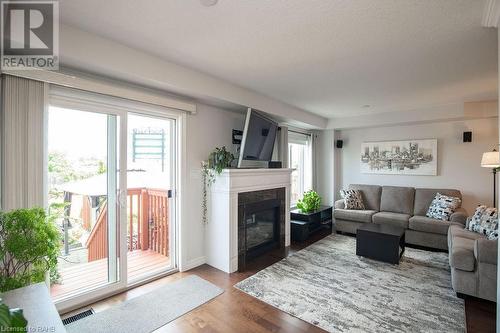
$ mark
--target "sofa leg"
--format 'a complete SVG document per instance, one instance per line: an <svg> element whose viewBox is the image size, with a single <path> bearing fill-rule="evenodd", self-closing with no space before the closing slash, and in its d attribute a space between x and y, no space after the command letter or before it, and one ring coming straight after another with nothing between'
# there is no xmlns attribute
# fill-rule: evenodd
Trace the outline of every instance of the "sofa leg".
<svg viewBox="0 0 500 333"><path fill-rule="evenodd" d="M462 293L458 293L458 291L456 294L457 298L460 298L465 300L466 296L466 295Z"/></svg>

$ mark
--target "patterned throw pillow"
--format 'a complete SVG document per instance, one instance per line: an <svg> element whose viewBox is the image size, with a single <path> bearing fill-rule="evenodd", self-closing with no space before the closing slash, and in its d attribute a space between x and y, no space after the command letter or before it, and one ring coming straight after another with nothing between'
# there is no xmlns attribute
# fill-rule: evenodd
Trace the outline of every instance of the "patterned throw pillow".
<svg viewBox="0 0 500 333"><path fill-rule="evenodd" d="M496 208L488 207L484 205L479 205L474 214L469 222L468 230L479 233L486 236L490 240L498 239L498 213Z"/></svg>
<svg viewBox="0 0 500 333"><path fill-rule="evenodd" d="M345 209L359 210L363 210L365 209L361 193L359 190L341 190L340 193L342 198L344 199Z"/></svg>
<svg viewBox="0 0 500 333"><path fill-rule="evenodd" d="M444 221L449 221L450 217L461 204L461 199L457 197L453 197L444 195L437 193L430 206L427 212L426 216L432 218Z"/></svg>

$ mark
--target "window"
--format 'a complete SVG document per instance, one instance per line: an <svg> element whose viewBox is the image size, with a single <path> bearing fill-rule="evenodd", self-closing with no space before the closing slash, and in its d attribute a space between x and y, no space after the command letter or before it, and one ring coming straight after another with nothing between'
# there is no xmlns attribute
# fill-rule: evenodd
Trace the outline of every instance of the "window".
<svg viewBox="0 0 500 333"><path fill-rule="evenodd" d="M304 192L312 189L312 139L311 135L304 134L292 131L288 131L289 167L293 169L291 183L291 206L295 205L297 201L301 198Z"/></svg>

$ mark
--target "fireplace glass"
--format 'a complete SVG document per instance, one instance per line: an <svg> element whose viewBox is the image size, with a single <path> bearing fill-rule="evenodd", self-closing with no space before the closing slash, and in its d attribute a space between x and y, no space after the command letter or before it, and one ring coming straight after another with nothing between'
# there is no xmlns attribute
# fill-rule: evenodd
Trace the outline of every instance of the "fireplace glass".
<svg viewBox="0 0 500 333"><path fill-rule="evenodd" d="M276 225L278 221L278 215L277 208L273 208L254 213L247 216L245 220L246 228L246 237L247 249L250 250L256 247L275 241L276 236L275 234L277 230Z"/></svg>

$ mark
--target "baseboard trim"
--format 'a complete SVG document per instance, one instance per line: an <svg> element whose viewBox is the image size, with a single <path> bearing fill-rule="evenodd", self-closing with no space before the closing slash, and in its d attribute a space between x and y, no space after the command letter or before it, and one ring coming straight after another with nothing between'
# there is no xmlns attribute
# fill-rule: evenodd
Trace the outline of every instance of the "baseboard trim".
<svg viewBox="0 0 500 333"><path fill-rule="evenodd" d="M206 263L206 259L205 256L201 256L203 257L200 257L190 260L186 263L180 267L180 271L183 272L190 270Z"/></svg>

